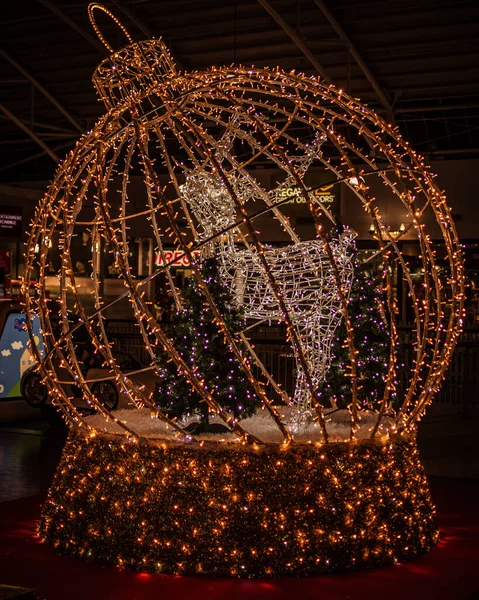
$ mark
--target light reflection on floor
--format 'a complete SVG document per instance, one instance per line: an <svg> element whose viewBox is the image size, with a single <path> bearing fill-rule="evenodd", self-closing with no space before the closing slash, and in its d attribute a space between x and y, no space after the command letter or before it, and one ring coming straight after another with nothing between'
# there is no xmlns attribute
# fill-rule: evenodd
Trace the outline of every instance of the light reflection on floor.
<svg viewBox="0 0 479 600"><path fill-rule="evenodd" d="M33 422L31 423L18 423L0 426L0 502L41 494L46 492L50 484L64 444L64 436L54 433L42 422Z"/></svg>

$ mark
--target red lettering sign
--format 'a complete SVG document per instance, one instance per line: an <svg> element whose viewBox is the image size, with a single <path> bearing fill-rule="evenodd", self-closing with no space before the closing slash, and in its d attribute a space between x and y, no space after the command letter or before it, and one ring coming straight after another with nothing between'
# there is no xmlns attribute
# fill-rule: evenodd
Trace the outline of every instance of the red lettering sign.
<svg viewBox="0 0 479 600"><path fill-rule="evenodd" d="M188 258L182 250L164 250L162 254L158 251L155 252L155 265L158 266L189 267L191 266ZM191 253L195 258L199 258L200 252L196 250L191 252Z"/></svg>

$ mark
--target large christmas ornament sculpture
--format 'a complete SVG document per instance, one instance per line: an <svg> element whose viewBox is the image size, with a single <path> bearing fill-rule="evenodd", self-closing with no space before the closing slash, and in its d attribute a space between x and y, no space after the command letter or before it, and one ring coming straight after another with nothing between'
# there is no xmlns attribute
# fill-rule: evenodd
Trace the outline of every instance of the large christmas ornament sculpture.
<svg viewBox="0 0 479 600"><path fill-rule="evenodd" d="M36 357L51 398L73 427L44 510L40 530L42 539L64 552L107 563L172 573L206 573L245 576L301 575L364 568L411 558L435 545L438 535L431 499L415 446L415 426L440 385L458 337L462 313L463 279L460 248L448 205L428 169L395 130L360 102L316 79L277 70L242 68L213 68L205 72L179 73L161 39L134 43L115 17L101 5L90 5L90 20L110 51L94 20L94 10L103 10L121 26L131 42L98 65L92 80L108 111L63 162L32 224L26 260L25 281L38 274L38 295L25 297L27 322L33 341L32 314L40 314L47 352ZM176 245L187 258L215 324L263 406L256 417L240 421L214 397L197 368L177 351L172 337L158 319L146 297L147 285L163 272L178 308L183 302L164 248L170 243ZM333 182L349 190L373 226L377 248L369 262L381 265L383 302L379 308L390 342L382 395L373 407L365 393L349 298L353 273L353 231L338 224L317 190L307 186L308 173L319 166L328 174L324 189ZM151 365L144 368L159 373L158 354L166 354L189 385L230 432L218 437L195 435L155 404L152 394L116 362L105 324L100 257L110 251L125 290L116 301L128 298ZM272 320L283 324L296 366L296 387L290 398L261 361L249 340L251 328ZM349 358L350 405L341 411L342 429L317 387L327 379L333 338L341 322ZM131 410L111 412L93 390L74 345L75 333L86 330L101 361ZM245 316L244 332L230 332L201 271L202 260L216 256L222 281ZM147 220L163 266L146 278L135 277L128 240L129 227ZM393 274L399 271L414 318L413 357L408 373L398 359L397 307ZM86 306L71 254L72 243L86 227L91 237L92 255L93 309ZM55 325L45 288L51 239L60 239L62 262L58 278L60 293ZM315 231L304 238L286 215L284 190L292 190L308 209ZM390 203L398 202L407 225L404 232L392 231L381 215L374 192L379 181ZM401 252L401 235L418 241L423 275L419 288ZM256 226L267 215L285 238L281 246L266 245ZM444 254L440 267L423 221L434 218L443 241ZM71 382L98 415L86 419L78 410ZM262 182L255 167L275 169L276 177L269 187ZM154 432L147 435L136 415L149 411ZM143 179L143 197L133 199L132 180L135 175Z"/></svg>

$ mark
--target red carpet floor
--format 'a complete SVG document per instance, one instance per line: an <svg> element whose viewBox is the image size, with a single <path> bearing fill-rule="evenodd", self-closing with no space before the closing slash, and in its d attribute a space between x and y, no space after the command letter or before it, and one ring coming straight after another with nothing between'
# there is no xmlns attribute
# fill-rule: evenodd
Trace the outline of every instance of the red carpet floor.
<svg viewBox="0 0 479 600"><path fill-rule="evenodd" d="M437 479L431 482L432 493L437 506L442 538L437 548L412 563L349 575L327 576L305 579L285 579L261 581L183 577L137 573L95 565L67 557L57 556L53 550L40 544L34 534L43 497L27 498L0 504L0 584L17 585L35 589L40 600L144 600L157 599L232 600L241 599L266 600L351 599L355 600L383 598L387 600L432 600L441 599L454 600L479 599L479 482Z"/></svg>

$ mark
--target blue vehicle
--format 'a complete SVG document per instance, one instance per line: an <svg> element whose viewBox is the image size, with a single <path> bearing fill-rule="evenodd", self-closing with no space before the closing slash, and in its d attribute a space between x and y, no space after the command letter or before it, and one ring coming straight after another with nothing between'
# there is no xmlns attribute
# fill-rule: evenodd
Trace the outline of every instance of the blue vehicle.
<svg viewBox="0 0 479 600"><path fill-rule="evenodd" d="M56 426L58 421L55 407L51 403L47 387L42 381L42 376L37 367L26 325L26 320L20 303L7 300L0 300L0 400L22 397L29 406L40 410L43 415ZM116 385L113 373L88 352L88 346L85 336L76 335L74 342L80 364L84 366L84 374L93 395L109 410L130 407L128 394L121 394ZM151 390L158 384L155 374L151 370L145 369L133 356L117 350L114 354L115 360L125 374L132 374L133 380L139 385ZM67 370L61 367L56 368L63 381L62 385L74 404L82 411L93 411L88 401L83 398L82 390L71 380L71 376ZM36 346L41 356L45 356L46 350L41 330L40 317L34 316L32 322L33 334Z"/></svg>
<svg viewBox="0 0 479 600"><path fill-rule="evenodd" d="M32 351L31 342L26 326L25 316L19 303L3 299L0 303L0 399L24 397L23 389L28 378L26 374L35 372L35 366L36 362ZM33 329L36 346L42 356L45 351L39 317L35 316L33 320ZM46 390L43 385L43 390L38 387L39 375L37 375L35 394L42 392L46 395Z"/></svg>

